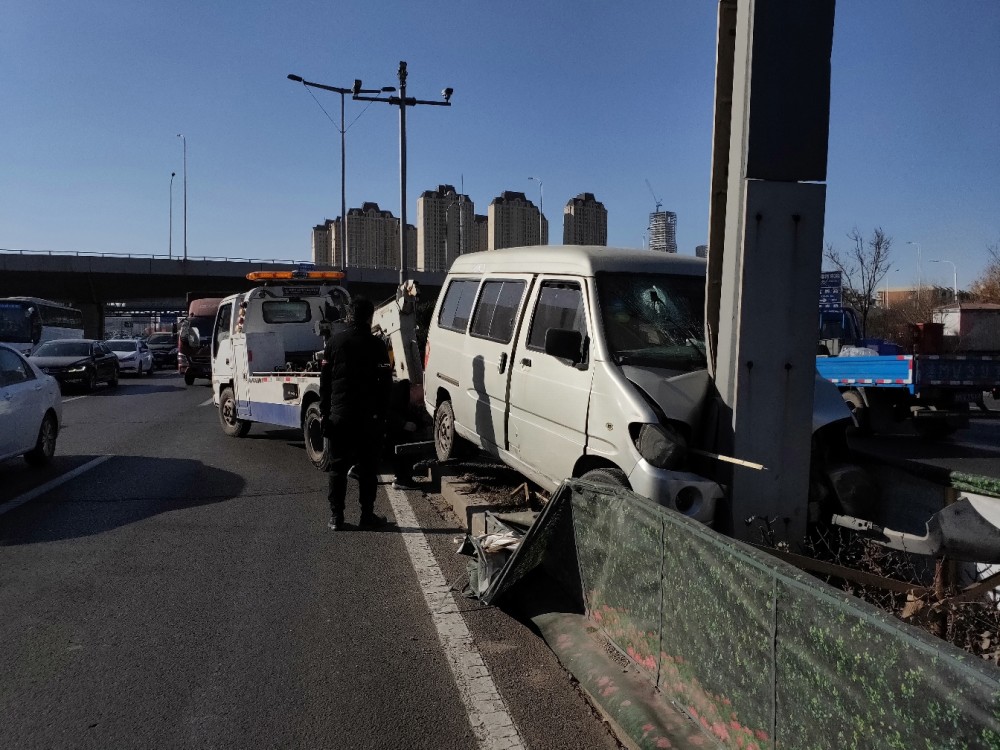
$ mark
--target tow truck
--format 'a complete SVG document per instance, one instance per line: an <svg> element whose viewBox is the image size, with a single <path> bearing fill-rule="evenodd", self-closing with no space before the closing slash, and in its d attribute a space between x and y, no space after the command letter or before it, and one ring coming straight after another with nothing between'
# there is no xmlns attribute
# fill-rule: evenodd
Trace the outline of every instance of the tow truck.
<svg viewBox="0 0 1000 750"><path fill-rule="evenodd" d="M262 271L246 274L249 281L258 283L251 290L223 298L217 313L211 345L213 398L224 434L238 438L245 437L255 423L302 430L307 456L316 469L327 470L330 460L328 440L322 436L319 383L323 352L327 338L344 325L351 296L342 285L343 271ZM395 380L409 379L412 388L422 386L422 368L415 315L419 287L411 280L401 285L393 298L377 306L371 330L386 343Z"/></svg>

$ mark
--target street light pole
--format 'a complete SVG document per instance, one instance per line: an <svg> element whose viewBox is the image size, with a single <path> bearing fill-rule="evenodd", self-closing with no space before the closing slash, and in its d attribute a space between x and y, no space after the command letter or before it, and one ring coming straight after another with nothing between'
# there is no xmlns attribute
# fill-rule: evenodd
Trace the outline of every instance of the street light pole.
<svg viewBox="0 0 1000 750"><path fill-rule="evenodd" d="M188 246L187 239L187 178L186 155L186 137L181 133L176 136L182 139L183 149L183 226L184 260L186 263L187 257Z"/></svg>
<svg viewBox="0 0 1000 750"><path fill-rule="evenodd" d="M957 278L957 266L953 261L942 259L933 259L929 262L936 263L947 263L952 265L953 269L953 285L954 299L956 303L959 302L959 298Z"/></svg>
<svg viewBox="0 0 1000 750"><path fill-rule="evenodd" d="M168 259L172 259L172 186L176 173L171 171L170 179L169 200L169 219L168 242Z"/></svg>
<svg viewBox="0 0 1000 750"><path fill-rule="evenodd" d="M540 178L529 176L529 180L537 181L539 185L540 196L539 209L539 240L538 244L540 245L544 244L543 239L543 221L544 217L543 204L543 182Z"/></svg>
<svg viewBox="0 0 1000 750"><path fill-rule="evenodd" d="M400 60L398 69L399 87L399 95L384 99L362 96L362 82L359 78L355 80L353 99L360 101L379 101L398 106L400 110L399 122L400 128L400 257L399 282L401 286L406 280L406 145L405 114L406 107L420 105L451 106L450 101L453 91L450 87L442 91L443 101L420 100L406 97L407 62ZM392 91L393 87L387 87L382 90Z"/></svg>
<svg viewBox="0 0 1000 750"><path fill-rule="evenodd" d="M918 305L922 292L922 268L920 244L919 242L907 241L907 245L915 245L917 250L918 268Z"/></svg>

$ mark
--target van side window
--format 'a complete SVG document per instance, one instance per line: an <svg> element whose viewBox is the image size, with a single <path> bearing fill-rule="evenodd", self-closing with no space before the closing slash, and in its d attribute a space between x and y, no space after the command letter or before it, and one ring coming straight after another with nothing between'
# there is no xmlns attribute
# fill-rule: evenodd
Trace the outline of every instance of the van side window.
<svg viewBox="0 0 1000 750"><path fill-rule="evenodd" d="M469 320L479 283L477 279L455 279L448 286L439 314L438 323L440 327L464 333L468 326Z"/></svg>
<svg viewBox="0 0 1000 750"><path fill-rule="evenodd" d="M581 333L583 340L587 341L588 336L582 290L577 282L547 281L542 284L532 319L527 345L529 349L544 351L546 333L550 328L577 330Z"/></svg>
<svg viewBox="0 0 1000 750"><path fill-rule="evenodd" d="M485 338L502 343L509 343L513 334L515 319L525 287L525 282L508 280L485 281L474 315L470 333L475 336Z"/></svg>

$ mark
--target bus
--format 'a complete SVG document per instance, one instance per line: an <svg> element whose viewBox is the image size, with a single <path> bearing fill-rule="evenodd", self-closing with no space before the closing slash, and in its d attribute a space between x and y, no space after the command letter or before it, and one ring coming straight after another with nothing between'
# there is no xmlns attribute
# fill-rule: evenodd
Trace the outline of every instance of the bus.
<svg viewBox="0 0 1000 750"><path fill-rule="evenodd" d="M83 316L81 310L57 302L31 297L0 297L0 342L7 344L27 357L40 344L49 340L84 337Z"/></svg>

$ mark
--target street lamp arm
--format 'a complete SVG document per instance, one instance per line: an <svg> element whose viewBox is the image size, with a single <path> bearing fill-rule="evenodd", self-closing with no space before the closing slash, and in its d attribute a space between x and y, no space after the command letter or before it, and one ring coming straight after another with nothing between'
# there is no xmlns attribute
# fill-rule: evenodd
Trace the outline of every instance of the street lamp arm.
<svg viewBox="0 0 1000 750"><path fill-rule="evenodd" d="M292 81L301 83L306 86L334 92L340 94L352 94L355 89L338 87L318 83L305 80L300 76L293 74L288 74L287 78ZM369 90L361 89L358 93L380 93L380 90Z"/></svg>

